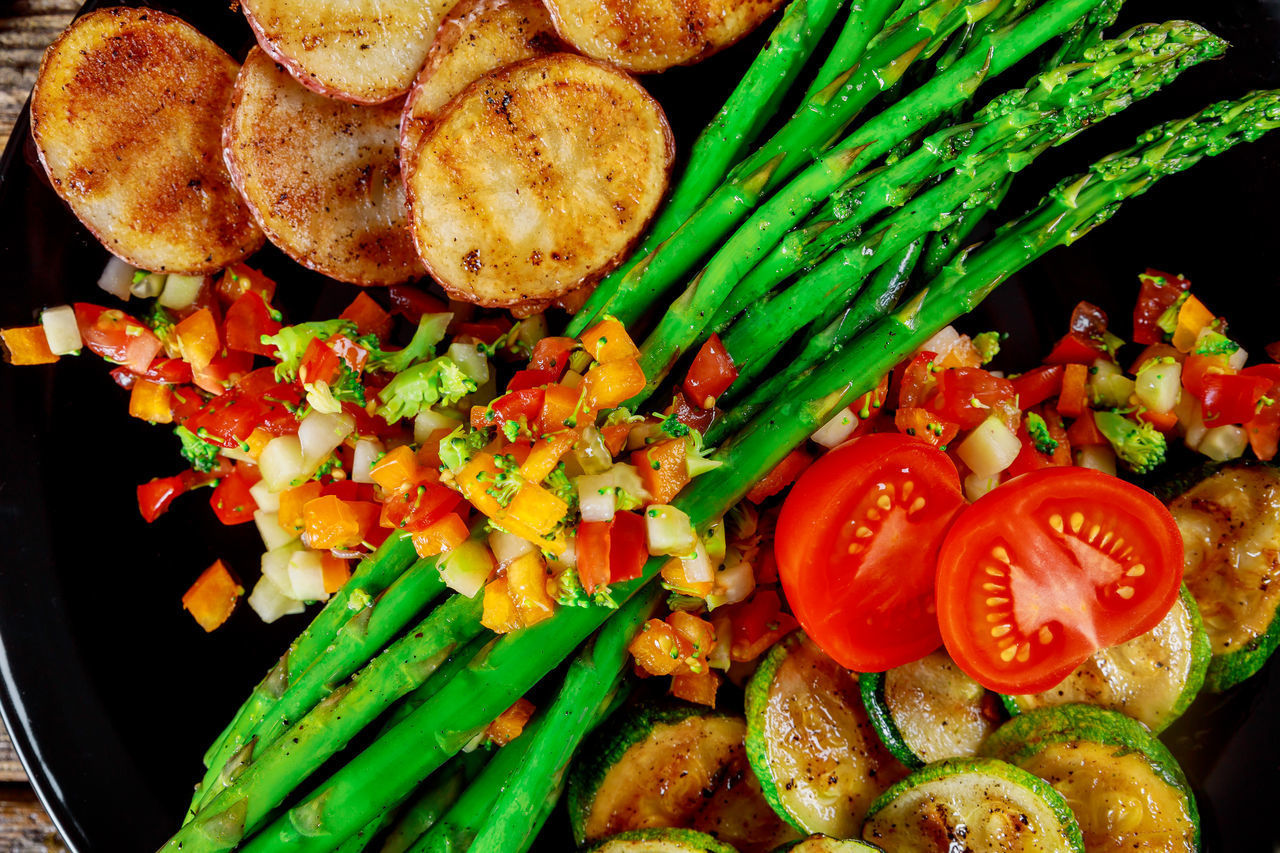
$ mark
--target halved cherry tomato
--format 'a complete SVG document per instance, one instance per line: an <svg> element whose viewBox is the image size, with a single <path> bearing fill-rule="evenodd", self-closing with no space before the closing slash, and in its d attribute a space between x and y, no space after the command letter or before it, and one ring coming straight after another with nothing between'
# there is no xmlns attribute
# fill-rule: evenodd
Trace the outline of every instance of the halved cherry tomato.
<svg viewBox="0 0 1280 853"><path fill-rule="evenodd" d="M856 438L821 457L797 481L780 511L775 545L780 577L795 615L809 636L844 667L863 672L882 671L920 658L940 645L934 598L934 574L938 549L952 520L965 504L955 464L945 454L920 441L895 434L874 434Z"/></svg>
<svg viewBox="0 0 1280 853"><path fill-rule="evenodd" d="M1154 627L1174 604L1182 577L1183 547L1181 535L1168 510L1149 493L1113 476L1082 468L1050 468L1030 473L992 491L960 513L941 548L937 574L938 621L948 652L961 668L985 687L1007 694L1035 693L1052 688L1098 649L1122 643Z"/></svg>
<svg viewBox="0 0 1280 853"><path fill-rule="evenodd" d="M162 343L149 327L119 309L108 309L88 303L74 303L74 309L79 330L85 345L91 352L114 363L124 365L137 374L145 373L152 361L162 349Z"/></svg>

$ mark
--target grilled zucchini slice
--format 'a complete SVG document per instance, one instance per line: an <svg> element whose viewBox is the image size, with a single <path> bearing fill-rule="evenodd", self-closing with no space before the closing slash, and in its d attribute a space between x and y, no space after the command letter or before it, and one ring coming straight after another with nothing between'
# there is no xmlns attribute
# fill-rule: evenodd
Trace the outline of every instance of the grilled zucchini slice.
<svg viewBox="0 0 1280 853"><path fill-rule="evenodd" d="M265 239L233 184L221 153L222 124L231 102L238 64L211 40L181 19L151 9L118 7L91 12L78 19L46 50L32 95L31 122L36 149L53 186L75 215L109 251L143 270L194 275L211 274L259 249Z"/></svg>
<svg viewBox="0 0 1280 853"><path fill-rule="evenodd" d="M1098 651L1056 687L1038 694L1002 697L1011 713L1067 704L1084 703L1119 711L1142 722L1155 732L1161 731L1186 710L1203 686L1210 658L1210 645L1195 601L1184 584L1179 598L1164 619L1152 630L1123 644Z"/></svg>
<svg viewBox="0 0 1280 853"><path fill-rule="evenodd" d="M874 853L881 848L856 839L837 839L826 836L816 835L786 847L777 853L834 853Z"/></svg>
<svg viewBox="0 0 1280 853"><path fill-rule="evenodd" d="M707 834L683 829L658 828L625 832L608 838L588 848L588 853L738 853L734 848Z"/></svg>
<svg viewBox="0 0 1280 853"><path fill-rule="evenodd" d="M1089 705L1070 705L1035 710L1012 719L984 744L984 753L1002 758L1042 778L1060 792L1074 812L1082 830L1085 846L1089 853L1104 853L1137 850L1182 853L1199 850L1199 820L1194 796L1174 757L1143 725L1118 712Z"/></svg>
<svg viewBox="0 0 1280 853"><path fill-rule="evenodd" d="M860 696L857 677L841 667L801 632L794 632L772 649L755 673L746 689L748 755L765 795L776 812L801 831L843 838L856 836L866 810L883 791L909 771L884 748L867 715Z"/></svg>
<svg viewBox="0 0 1280 853"><path fill-rule="evenodd" d="M989 692L957 667L945 651L939 650L917 661L879 673L862 674L858 679L867 713L882 741L892 754L907 767L916 768L940 759L976 755L983 740L998 727L1003 718L996 695Z"/></svg>
<svg viewBox="0 0 1280 853"><path fill-rule="evenodd" d="M571 769L567 803L573 832L578 843L592 842L628 831L655 828L682 828L703 832L746 853L764 853L797 836L767 806L745 755L746 722L739 716L686 705L636 707L619 725L612 725L579 754L584 757Z"/></svg>
<svg viewBox="0 0 1280 853"><path fill-rule="evenodd" d="M1181 531L1184 544L1184 580L1199 608L1212 651L1205 684L1210 690L1225 690L1258 672L1280 643L1280 619L1276 619L1280 598L1280 471L1268 466L1235 466L1225 467L1196 484L1170 503L1170 510Z"/></svg>
<svg viewBox="0 0 1280 853"><path fill-rule="evenodd" d="M872 805L862 830L863 838L895 853L930 853L941 850L998 851L1005 853L1086 853L1079 827L1065 800L1043 780L1011 764L992 758L957 758L930 764L890 788Z"/></svg>

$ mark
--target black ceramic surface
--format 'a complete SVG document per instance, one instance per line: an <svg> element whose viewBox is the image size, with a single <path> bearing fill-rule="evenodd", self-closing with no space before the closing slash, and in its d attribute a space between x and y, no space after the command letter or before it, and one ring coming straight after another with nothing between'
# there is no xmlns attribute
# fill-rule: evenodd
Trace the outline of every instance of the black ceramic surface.
<svg viewBox="0 0 1280 853"><path fill-rule="evenodd" d="M243 605L223 629L206 636L179 607L179 598L200 570L220 556L253 581L258 545L252 526L218 526L202 497L186 497L152 526L140 520L133 495L136 483L181 469L176 438L125 415L126 395L112 384L102 362L87 356L44 368L0 369L0 708L34 782L68 842L77 852L154 850L178 824L204 749L245 693L303 624L297 616L266 627ZM1104 227L1067 250L1058 250L1005 286L964 327L1006 329L1009 367L1032 364L1064 329L1072 304L1086 297L1112 311L1118 331L1125 332L1138 272L1148 265L1183 273L1251 350L1280 337L1277 244L1280 240L1280 137L1278 133L1163 182ZM1280 690L1273 666L1225 697L1201 699L1166 737L1198 790L1208 849L1241 853L1280 849L1280 826L1270 810L1280 789ZM1019 212L1063 174L1125 143L1146 126L1254 88L1280 86L1280 6L1273 0L1204 3L1131 0L1124 22L1192 17L1235 43L1227 59L1189 72L1175 87L1053 152L1025 174L1002 214ZM0 326L28 324L43 305L107 298L93 286L107 256L54 195L35 163L23 115L0 167ZM681 69L647 81L671 115L682 152L726 92L761 36L694 69ZM268 249L256 261L279 280L285 309L294 320L339 311L355 290L315 277ZM224 4L193 1L167 5L241 57L251 42L243 20ZM1007 74L1001 88L1021 79Z"/></svg>

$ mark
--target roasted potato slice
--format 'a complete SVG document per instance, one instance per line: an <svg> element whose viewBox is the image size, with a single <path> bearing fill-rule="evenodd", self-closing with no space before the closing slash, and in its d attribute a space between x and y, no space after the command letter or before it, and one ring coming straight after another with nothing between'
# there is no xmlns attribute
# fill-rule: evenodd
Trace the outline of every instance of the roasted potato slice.
<svg viewBox="0 0 1280 853"><path fill-rule="evenodd" d="M506 66L482 77L448 103L408 162L407 182L416 245L431 274L456 298L488 306L517 306L556 299L611 270L639 237L664 194L675 146L662 108L633 78L615 68L573 54L558 53Z"/></svg>
<svg viewBox="0 0 1280 853"><path fill-rule="evenodd" d="M364 104L382 103L405 95L422 65L443 16L453 7L455 0L243 0L242 8L260 46L308 88L332 97Z"/></svg>
<svg viewBox="0 0 1280 853"><path fill-rule="evenodd" d="M782 4L783 0L546 0L559 35L581 53L638 73L660 72L673 66L696 63L734 43L750 32Z"/></svg>
<svg viewBox="0 0 1280 853"><path fill-rule="evenodd" d="M421 277L425 272L415 252L408 227L397 146L401 104L359 105L327 98L302 86L268 55L255 47L246 59L236 84L235 95L224 138L226 159L235 182L270 240L299 263L336 279L362 285L388 285Z"/></svg>
<svg viewBox="0 0 1280 853"><path fill-rule="evenodd" d="M254 252L264 239L232 183L221 155L221 128L230 104L238 65L220 47L182 20L154 10L119 7L99 10L77 19L46 51L32 96L31 123L38 154L55 190L109 251L141 269L195 275L211 273Z"/></svg>
<svg viewBox="0 0 1280 853"><path fill-rule="evenodd" d="M542 0L463 0L444 19L406 102L401 128L401 150L406 153L415 150L432 117L452 98L481 75L507 64L566 49L557 34Z"/></svg>

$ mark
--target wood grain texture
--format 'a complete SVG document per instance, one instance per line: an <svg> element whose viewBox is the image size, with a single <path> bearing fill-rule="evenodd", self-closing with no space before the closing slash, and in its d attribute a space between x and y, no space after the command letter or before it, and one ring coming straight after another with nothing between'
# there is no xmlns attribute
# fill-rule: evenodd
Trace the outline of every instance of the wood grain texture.
<svg viewBox="0 0 1280 853"><path fill-rule="evenodd" d="M0 147L6 143L11 130L31 90L43 51L69 22L80 4L80 0L18 0L11 2L0 1Z"/></svg>
<svg viewBox="0 0 1280 853"><path fill-rule="evenodd" d="M25 786L0 786L0 850L4 853L53 853L67 850L33 793Z"/></svg>

